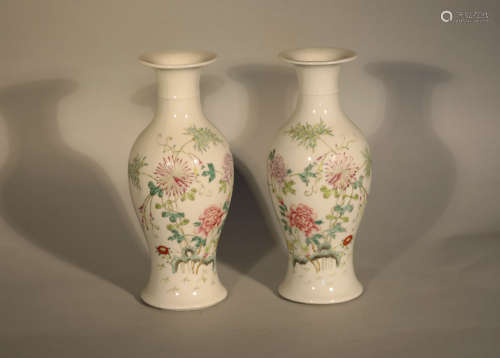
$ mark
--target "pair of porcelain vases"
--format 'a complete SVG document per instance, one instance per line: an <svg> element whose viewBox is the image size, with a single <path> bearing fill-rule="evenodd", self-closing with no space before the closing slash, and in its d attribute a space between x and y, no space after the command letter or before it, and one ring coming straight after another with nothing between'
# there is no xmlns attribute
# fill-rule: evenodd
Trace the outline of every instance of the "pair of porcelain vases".
<svg viewBox="0 0 500 358"><path fill-rule="evenodd" d="M200 102L199 87L200 69L215 61L216 55L208 52L169 51L142 55L140 62L156 69L158 84L157 110L154 119L138 137L131 151L128 168L131 197L148 244L151 260L151 271L148 284L140 296L148 304L162 309L187 310L205 308L221 301L228 295L216 273L216 249L230 205L234 174L232 154L225 138L203 115ZM296 109L288 122L279 132L267 155L267 178L270 196L289 254L287 273L278 290L284 298L302 303L321 304L344 302L358 297L363 289L355 274L353 266L353 247L358 227L366 204L371 178L371 165L369 148L361 132L344 114L339 106L338 91L339 64L353 60L356 54L350 50L331 48L306 48L281 52L280 58L295 66L299 80L300 92Z"/></svg>

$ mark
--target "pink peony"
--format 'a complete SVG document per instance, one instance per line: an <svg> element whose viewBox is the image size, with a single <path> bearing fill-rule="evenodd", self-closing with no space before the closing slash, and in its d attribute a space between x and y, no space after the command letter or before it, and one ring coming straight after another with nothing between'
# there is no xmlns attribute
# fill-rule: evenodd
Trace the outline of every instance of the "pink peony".
<svg viewBox="0 0 500 358"><path fill-rule="evenodd" d="M288 216L290 227L296 227L305 233L306 237L310 236L310 235L313 230L318 231L319 227L315 223L315 214L312 208L304 204L298 204L297 206L293 205L290 209Z"/></svg>
<svg viewBox="0 0 500 358"><path fill-rule="evenodd" d="M225 213L222 209L214 205L213 205L204 210L203 214L199 218L201 224L199 227L199 233L203 233L206 236L216 227L220 225L223 217Z"/></svg>

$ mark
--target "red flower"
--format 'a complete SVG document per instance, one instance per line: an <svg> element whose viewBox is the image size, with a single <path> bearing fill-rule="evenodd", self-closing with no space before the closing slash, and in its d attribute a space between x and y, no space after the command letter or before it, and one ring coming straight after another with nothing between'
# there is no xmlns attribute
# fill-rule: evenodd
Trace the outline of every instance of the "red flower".
<svg viewBox="0 0 500 358"><path fill-rule="evenodd" d="M169 248L165 246L161 245L159 246L157 246L156 249L159 255L168 255L169 253Z"/></svg>
<svg viewBox="0 0 500 358"><path fill-rule="evenodd" d="M306 237L310 236L311 232L314 230L319 230L319 227L315 223L315 214L312 208L304 204L300 204L296 207L292 206L288 215L289 222L291 227L296 227L305 233Z"/></svg>
<svg viewBox="0 0 500 358"><path fill-rule="evenodd" d="M353 238L353 236L351 235L347 236L343 241L343 245L346 246L350 244Z"/></svg>
<svg viewBox="0 0 500 358"><path fill-rule="evenodd" d="M223 216L224 216L225 212L217 206L213 205L204 210L203 214L199 218L201 224L199 227L199 233L203 233L206 237L215 227L217 227L221 224Z"/></svg>

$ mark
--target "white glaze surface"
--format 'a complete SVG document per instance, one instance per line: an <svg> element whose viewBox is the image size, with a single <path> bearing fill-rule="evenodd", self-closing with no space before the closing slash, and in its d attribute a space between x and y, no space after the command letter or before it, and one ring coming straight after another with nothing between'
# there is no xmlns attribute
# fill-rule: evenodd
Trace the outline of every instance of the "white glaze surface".
<svg viewBox="0 0 500 358"><path fill-rule="evenodd" d="M371 160L367 143L359 129L343 114L339 105L337 83L339 71L339 63L354 59L354 52L340 49L322 49L315 48L286 51L280 57L296 65L300 88L300 94L296 110L277 136L268 158L268 183L276 214L288 247L289 264L287 273L278 290L283 297L299 302L321 304L348 301L360 295L363 289L355 274L353 264L353 248L356 235L366 202L371 180Z"/></svg>
<svg viewBox="0 0 500 358"><path fill-rule="evenodd" d="M203 116L199 96L199 67L212 61L216 57L204 52L169 52L141 56L141 62L157 69L158 85L157 111L153 120L138 137L131 151L129 161L129 174L130 192L135 209L148 243L151 260L151 271L149 281L141 296L145 302L155 307L178 310L196 309L211 306L224 299L228 293L218 279L215 260L216 250L231 198L234 172L232 157L227 143L221 133ZM186 61L184 68L181 61Z"/></svg>

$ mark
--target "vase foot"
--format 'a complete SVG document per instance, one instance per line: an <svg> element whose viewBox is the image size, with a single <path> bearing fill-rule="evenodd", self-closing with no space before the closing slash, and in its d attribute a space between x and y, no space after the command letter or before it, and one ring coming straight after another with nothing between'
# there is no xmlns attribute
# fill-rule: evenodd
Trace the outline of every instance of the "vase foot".
<svg viewBox="0 0 500 358"><path fill-rule="evenodd" d="M363 287L357 279L341 280L327 282L323 279L305 281L288 276L285 279L278 288L279 295L284 298L291 301L309 304L332 304L345 302L353 300L362 295L363 291Z"/></svg>
<svg viewBox="0 0 500 358"><path fill-rule="evenodd" d="M353 300L361 296L364 291L362 287L359 291L350 295L346 295L341 297L319 297L303 296L290 294L286 290L282 290L281 287L277 289L281 297L290 301L307 304L315 304L320 305L325 304L334 304L346 302Z"/></svg>
<svg viewBox="0 0 500 358"><path fill-rule="evenodd" d="M168 294L150 294L145 291L142 292L140 296L143 301L148 305L156 308L170 310L181 311L198 310L213 306L224 300L228 294L227 290L221 285L215 290L209 290L212 292L203 293L198 291L195 295L196 290L189 294L182 294L178 291L175 291Z"/></svg>

